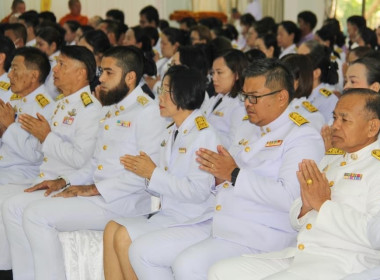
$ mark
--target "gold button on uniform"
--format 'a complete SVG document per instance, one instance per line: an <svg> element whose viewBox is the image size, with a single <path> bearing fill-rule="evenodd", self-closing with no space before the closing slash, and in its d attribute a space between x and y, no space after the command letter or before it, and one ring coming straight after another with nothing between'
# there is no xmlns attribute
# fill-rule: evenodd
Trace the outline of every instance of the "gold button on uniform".
<svg viewBox="0 0 380 280"><path fill-rule="evenodd" d="M185 134L189 131L185 129L183 132Z"/></svg>
<svg viewBox="0 0 380 280"><path fill-rule="evenodd" d="M299 244L298 247L299 250L304 250L305 246L303 244Z"/></svg>
<svg viewBox="0 0 380 280"><path fill-rule="evenodd" d="M109 130L109 125L105 125L104 129L105 127L105 130Z"/></svg>
<svg viewBox="0 0 380 280"><path fill-rule="evenodd" d="M44 173L41 172L39 175L40 178L41 176L41 178L45 176Z"/></svg>
<svg viewBox="0 0 380 280"><path fill-rule="evenodd" d="M23 98L23 102L26 102L28 100L25 98Z"/></svg>
<svg viewBox="0 0 380 280"><path fill-rule="evenodd" d="M65 101L68 105L69 101L68 98L67 100L66 98Z"/></svg>
<svg viewBox="0 0 380 280"><path fill-rule="evenodd" d="M168 167L165 166L164 169L166 172L168 169Z"/></svg>
<svg viewBox="0 0 380 280"><path fill-rule="evenodd" d="M108 146L107 148L107 145L104 145L103 148L103 150L107 150Z"/></svg>
<svg viewBox="0 0 380 280"><path fill-rule="evenodd" d="M334 181L330 181L329 183L329 187L335 186L334 185Z"/></svg>
<svg viewBox="0 0 380 280"><path fill-rule="evenodd" d="M3 156L0 156L0 160L4 159L3 158Z"/></svg>
<svg viewBox="0 0 380 280"><path fill-rule="evenodd" d="M116 111L115 114L117 116L121 113L118 111Z"/></svg>
<svg viewBox="0 0 380 280"><path fill-rule="evenodd" d="M120 110L123 111L125 110L124 106L120 106Z"/></svg>
<svg viewBox="0 0 380 280"><path fill-rule="evenodd" d="M64 104L63 106L62 104L61 109L64 110L65 108Z"/></svg>
<svg viewBox="0 0 380 280"><path fill-rule="evenodd" d="M244 152L249 152L250 151L250 147L246 147L244 150L246 151Z"/></svg>
<svg viewBox="0 0 380 280"><path fill-rule="evenodd" d="M98 165L98 170L102 170L103 168L103 166L102 165Z"/></svg>
<svg viewBox="0 0 380 280"><path fill-rule="evenodd" d="M48 158L46 157L44 157L43 161L46 162L48 161Z"/></svg>
<svg viewBox="0 0 380 280"><path fill-rule="evenodd" d="M307 224L306 227L307 230L310 230L312 228L312 224Z"/></svg>
<svg viewBox="0 0 380 280"><path fill-rule="evenodd" d="M53 125L56 126L59 124L56 122L55 121Z"/></svg>
<svg viewBox="0 0 380 280"><path fill-rule="evenodd" d="M356 160L358 159L358 155L354 153L355 154L351 154L351 159Z"/></svg>
<svg viewBox="0 0 380 280"><path fill-rule="evenodd" d="M217 205L216 208L217 211L220 211L222 207L221 205Z"/></svg>
<svg viewBox="0 0 380 280"><path fill-rule="evenodd" d="M345 166L346 164L346 162L342 162L341 161L340 166Z"/></svg>
<svg viewBox="0 0 380 280"><path fill-rule="evenodd" d="M229 182L228 184L227 182L223 184L223 188L228 188L229 186Z"/></svg>

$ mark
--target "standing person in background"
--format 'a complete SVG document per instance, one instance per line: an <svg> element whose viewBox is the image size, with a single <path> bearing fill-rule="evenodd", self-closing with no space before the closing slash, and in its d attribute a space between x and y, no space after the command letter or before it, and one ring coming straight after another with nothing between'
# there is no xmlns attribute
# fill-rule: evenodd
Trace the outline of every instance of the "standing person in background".
<svg viewBox="0 0 380 280"><path fill-rule="evenodd" d="M59 23L62 27L65 22L70 20L74 20L78 22L82 25L87 25L88 21L88 20L87 16L85 16L81 15L81 4L80 0L69 0L68 3L68 5L70 12L60 19Z"/></svg>
<svg viewBox="0 0 380 280"><path fill-rule="evenodd" d="M302 44L304 42L314 39L313 29L314 29L317 24L317 18L315 14L313 12L309 11L303 11L298 14L297 19L298 23L301 33L301 38L299 42L298 41L298 45Z"/></svg>
<svg viewBox="0 0 380 280"><path fill-rule="evenodd" d="M24 13L26 9L25 2L22 0L13 0L11 8L12 12L7 16L1 20L1 23L9 23L10 21L10 19L13 15L22 14Z"/></svg>

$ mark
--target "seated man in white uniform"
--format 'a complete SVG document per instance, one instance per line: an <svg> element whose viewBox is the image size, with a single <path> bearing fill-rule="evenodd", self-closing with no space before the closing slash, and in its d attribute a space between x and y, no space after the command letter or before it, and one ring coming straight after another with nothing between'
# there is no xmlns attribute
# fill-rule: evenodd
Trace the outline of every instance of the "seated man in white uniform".
<svg viewBox="0 0 380 280"><path fill-rule="evenodd" d="M10 67L11 63L13 59L15 48L14 43L7 37L0 35L0 97L4 102L8 102L9 101L12 94L11 90L10 89L10 84L8 76L7 78L7 73Z"/></svg>
<svg viewBox="0 0 380 280"><path fill-rule="evenodd" d="M18 120L24 130L36 137L40 143L39 149L43 154L43 161L39 168L39 175L16 184L0 185L0 207L6 199L21 192L25 189L47 179L55 179L59 176L73 173L85 164L90 158L94 151L100 116L101 105L90 93L89 82L95 75L96 64L93 54L84 47L71 46L63 48L63 52L59 58L59 62L53 70L55 78L55 84L63 89L63 94L57 103L53 115L48 120L41 115L35 116L24 114L18 114ZM6 262L11 263L9 250L4 233L4 223L0 222L0 244L2 244L0 262ZM16 272L17 266L24 267L24 263L20 263L20 259L16 259L11 261L14 269L14 279L28 279L21 275Z"/></svg>
<svg viewBox="0 0 380 280"><path fill-rule="evenodd" d="M43 154L40 148L40 143L38 139L30 133L23 129L18 121L19 114L28 114L35 117L39 114L47 119L51 116L53 110L54 102L46 92L44 85L45 80L50 70L50 64L46 55L36 48L24 47L16 50L14 58L11 65L11 70L8 75L10 79L11 89L13 93L10 102L6 103L0 100L0 125L3 129L3 133L0 136L0 185L11 183L17 183L37 176L43 159ZM1 195L0 200L5 199Z"/></svg>
<svg viewBox="0 0 380 280"><path fill-rule="evenodd" d="M348 89L342 96L338 102L334 111L334 122L332 126L332 138L333 146L339 148L342 152L335 155L326 155L318 166L311 160L305 160L300 163L297 175L301 188L301 197L293 203L290 213L290 219L293 226L298 231L297 246L277 252L259 255L245 256L230 260L221 261L212 268L209 273L209 279L264 279L268 280L289 279L301 280L305 279L341 279L350 274L359 272L379 266L380 262L378 230L380 203L380 176L379 172L380 164L380 144L377 139L380 127L380 96L374 91L367 89Z"/></svg>
<svg viewBox="0 0 380 280"><path fill-rule="evenodd" d="M213 213L212 236L201 227L202 223L192 225L191 235L184 225L141 236L132 243L129 253L131 263L139 279L206 279L208 268L218 260L247 253L267 252L282 249L295 244L296 233L291 227L288 217L291 204L299 195L299 187L295 173L298 167L298 162L305 158L318 160L322 158L324 149L322 139L317 131L307 123L302 116L292 113L288 106L294 94L293 77L287 68L277 60L261 60L245 69L244 93L240 93L244 100L249 120L257 128L231 156L222 146L218 146L218 154L204 148L197 152L202 169L217 177L215 209Z"/></svg>
<svg viewBox="0 0 380 280"><path fill-rule="evenodd" d="M145 180L132 172L125 170L118 157L123 154L137 155L141 151L145 151L153 160L157 162L160 144L156 141L167 125L166 119L160 117L157 103L148 97L138 85L143 72L145 58L140 50L134 47L115 47L105 52L101 65L103 72L99 79L101 83L99 96L103 105L109 107L109 111L100 123L95 150L92 158L77 171L65 174L61 178L45 181L27 190L33 193L26 193L15 196L6 201L3 208L4 222L10 246L15 279L47 279L65 279L65 268L61 245L57 233L64 231L74 231L84 229L103 230L108 221L117 217L142 215L151 213L151 203L150 194L145 191ZM45 197L62 188L66 189L52 197Z"/></svg>

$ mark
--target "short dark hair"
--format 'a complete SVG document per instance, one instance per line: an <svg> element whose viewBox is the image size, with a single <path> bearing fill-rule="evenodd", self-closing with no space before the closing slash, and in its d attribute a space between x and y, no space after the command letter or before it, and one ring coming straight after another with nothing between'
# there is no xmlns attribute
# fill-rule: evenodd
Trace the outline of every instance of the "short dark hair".
<svg viewBox="0 0 380 280"><path fill-rule="evenodd" d="M376 32L371 29L367 27L365 27L360 29L359 30L359 34L366 46L369 46L374 49L377 45L377 39Z"/></svg>
<svg viewBox="0 0 380 280"><path fill-rule="evenodd" d="M278 58L280 54L281 50L277 43L276 35L272 33L269 33L265 34L259 34L258 38L261 38L263 41L267 49L271 47L273 47L274 48L273 57Z"/></svg>
<svg viewBox="0 0 380 280"><path fill-rule="evenodd" d="M74 20L68 20L70 21L66 21L65 24L67 24L69 28L71 31L72 32L76 32L79 27L81 26L79 22Z"/></svg>
<svg viewBox="0 0 380 280"><path fill-rule="evenodd" d="M120 23L124 24L125 19L124 12L120 10L116 9L111 9L106 12L106 17L110 17L114 20L119 22Z"/></svg>
<svg viewBox="0 0 380 280"><path fill-rule="evenodd" d="M349 23L355 26L359 29L366 27L366 20L363 16L355 15L354 15L347 18L347 23Z"/></svg>
<svg viewBox="0 0 380 280"><path fill-rule="evenodd" d="M295 54L289 54L284 56L281 60L285 66L289 69L292 74L294 79L299 81L298 87L295 91L295 98L307 97L311 94L313 87L313 68L312 63L309 57L305 55Z"/></svg>
<svg viewBox="0 0 380 280"><path fill-rule="evenodd" d="M290 21L282 21L279 25L283 26L283 27L289 35L290 34L294 34L294 43L298 43L301 37L301 32L300 30L294 22Z"/></svg>
<svg viewBox="0 0 380 280"><path fill-rule="evenodd" d="M145 27L143 29L144 34L150 38L152 40L154 40L154 45L156 45L159 39L159 34L157 29L153 27L149 26Z"/></svg>
<svg viewBox="0 0 380 280"><path fill-rule="evenodd" d="M159 28L162 30L166 28L170 27L169 22L167 20L161 19L159 21Z"/></svg>
<svg viewBox="0 0 380 280"><path fill-rule="evenodd" d="M158 28L159 24L159 15L158 10L154 7L150 5L145 7L140 11L139 16L145 15L145 16L149 23L150 22L155 22L155 23Z"/></svg>
<svg viewBox="0 0 380 280"><path fill-rule="evenodd" d="M83 38L84 38L89 45L92 46L94 54L96 55L102 53L100 54L104 54L111 46L109 40L107 36L103 31L99 30L92 30L85 32L82 37Z"/></svg>
<svg viewBox="0 0 380 280"><path fill-rule="evenodd" d="M39 37L45 41L50 45L54 42L56 45L57 50L59 50L62 48L64 41L64 37L62 33L56 28L52 26L47 26L45 27L41 27L37 32L36 37Z"/></svg>
<svg viewBox="0 0 380 280"><path fill-rule="evenodd" d="M112 33L114 33L116 41L118 41L119 40L121 35L128 30L128 26L113 20L109 20L105 19L107 20L102 20L101 23L105 23L107 26L106 28L107 32Z"/></svg>
<svg viewBox="0 0 380 280"><path fill-rule="evenodd" d="M380 60L378 59L373 58L364 56L364 57L358 59L351 63L351 65L357 64L361 64L365 66L366 70L366 78L368 85L370 85L376 82L380 83Z"/></svg>
<svg viewBox="0 0 380 280"><path fill-rule="evenodd" d="M264 86L272 90L283 89L287 90L289 97L289 103L293 99L294 95L294 81L292 73L288 69L282 62L277 59L262 59L257 61L253 64L249 64L243 73L245 79L253 77L265 76L266 80Z"/></svg>
<svg viewBox="0 0 380 280"><path fill-rule="evenodd" d="M24 25L20 23L12 23L10 24L5 25L4 30L4 31L8 30L12 30L17 38L21 38L23 41L25 45L27 41L27 33L26 29Z"/></svg>
<svg viewBox="0 0 380 280"><path fill-rule="evenodd" d="M123 76L132 71L136 73L136 86L137 86L143 74L144 70L144 57L141 51L137 48L133 46L118 46L111 48L105 52L103 57L111 57L116 59L116 65L121 68L123 72Z"/></svg>
<svg viewBox="0 0 380 280"><path fill-rule="evenodd" d="M33 27L34 33L36 30L36 28L39 24L38 13L34 11L27 11L19 16L18 19L24 20L27 27Z"/></svg>
<svg viewBox="0 0 380 280"><path fill-rule="evenodd" d="M185 24L189 29L196 25L197 25L197 24L196 20L192 17L186 17L182 19L178 22L181 24Z"/></svg>
<svg viewBox="0 0 380 280"><path fill-rule="evenodd" d="M0 53L4 53L6 57L4 62L4 66L3 66L5 71L8 72L9 69L14 56L15 48L15 46L11 39L3 35L0 35Z"/></svg>
<svg viewBox="0 0 380 280"><path fill-rule="evenodd" d="M380 94L370 89L364 88L351 88L343 91L343 94L341 98L343 98L350 95L359 95L365 97L365 99L366 103L364 108L369 112L367 113L373 114L378 120L380 117Z"/></svg>
<svg viewBox="0 0 380 280"><path fill-rule="evenodd" d="M61 55L65 56L70 58L81 62L85 65L87 72L87 80L90 82L94 79L96 71L96 62L94 56L92 52L86 48L81 46L77 46L73 45L75 46L63 46L61 49Z"/></svg>
<svg viewBox="0 0 380 280"><path fill-rule="evenodd" d="M38 18L41 19L43 20L41 21L48 21L54 23L56 23L56 18L55 14L49 11L46 11L39 13Z"/></svg>
<svg viewBox="0 0 380 280"><path fill-rule="evenodd" d="M39 72L39 84L43 84L45 81L50 72L51 68L49 60L46 54L39 50L39 49L32 47L21 47L23 48L16 49L14 57L15 56L21 56L24 58L24 62L27 69L31 69L36 70Z"/></svg>
<svg viewBox="0 0 380 280"><path fill-rule="evenodd" d="M169 27L162 31L162 34L166 35L168 39L171 44L179 43L179 45L184 45L185 41L185 37L183 31L177 28Z"/></svg>
<svg viewBox="0 0 380 280"><path fill-rule="evenodd" d="M250 49L250 50L244 53L247 58L249 62L249 63L253 63L258 59L262 59L266 58L266 56L261 50L257 49Z"/></svg>
<svg viewBox="0 0 380 280"><path fill-rule="evenodd" d="M246 57L242 51L234 49L231 49L220 56L217 58L223 58L227 66L233 73L237 75L237 78L229 94L232 98L235 98L241 90L243 86L244 82L243 75L243 71L247 66L248 65L248 61Z"/></svg>
<svg viewBox="0 0 380 280"><path fill-rule="evenodd" d="M170 96L173 102L177 107L179 109L190 110L194 110L200 108L204 100L205 94L205 77L202 77L199 71L187 67L183 65L176 65L169 68L163 77L170 77L169 86Z"/></svg>
<svg viewBox="0 0 380 280"><path fill-rule="evenodd" d="M198 33L200 40L205 40L207 44L208 43L211 41L211 34L210 30L207 26L199 24L194 26L190 29L190 32L195 31Z"/></svg>
<svg viewBox="0 0 380 280"><path fill-rule="evenodd" d="M252 14L248 13L241 15L240 18L240 22L242 25L251 26L255 21L256 23L256 21Z"/></svg>
<svg viewBox="0 0 380 280"><path fill-rule="evenodd" d="M302 19L302 20L310 25L311 30L313 30L315 27L317 23L317 18L315 14L313 12L309 11L302 11L304 12L300 12L297 17L298 19Z"/></svg>
<svg viewBox="0 0 380 280"><path fill-rule="evenodd" d="M195 69L199 71L203 77L206 77L208 72L209 67L206 55L203 49L198 47L199 46L181 46L177 49L180 55L180 61L182 65L185 65L192 69Z"/></svg>

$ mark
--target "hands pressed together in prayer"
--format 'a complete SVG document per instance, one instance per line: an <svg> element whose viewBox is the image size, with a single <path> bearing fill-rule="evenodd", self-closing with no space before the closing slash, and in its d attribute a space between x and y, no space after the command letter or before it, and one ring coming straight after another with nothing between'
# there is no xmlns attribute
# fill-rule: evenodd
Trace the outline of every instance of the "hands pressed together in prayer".
<svg viewBox="0 0 380 280"><path fill-rule="evenodd" d="M231 181L231 174L234 169L238 167L235 161L228 151L221 145L217 145L217 153L207 149L201 148L196 152L197 156L197 161L200 165L200 169L210 173L215 176L216 180L216 184L220 184L224 181Z"/></svg>
<svg viewBox="0 0 380 280"><path fill-rule="evenodd" d="M325 173L321 172L316 164L313 160L303 160L299 165L299 171L297 171L297 177L300 184L301 195L302 203L303 204L299 218L306 214L308 212L314 209L314 210L318 211L324 202L331 199L331 192L329 183L326 177Z"/></svg>
<svg viewBox="0 0 380 280"><path fill-rule="evenodd" d="M125 155L121 157L120 156L120 161L124 168L132 172L141 177L148 179L150 179L156 166L155 164L148 155L144 152L140 151L140 155L135 156L129 155Z"/></svg>
<svg viewBox="0 0 380 280"><path fill-rule="evenodd" d="M34 136L42 143L44 142L47 136L50 132L51 131L49 123L41 114L37 113L37 118L35 118L27 114L23 114L19 116L19 121L21 125L21 127Z"/></svg>
<svg viewBox="0 0 380 280"><path fill-rule="evenodd" d="M0 98L0 131L2 131L4 132L11 124L15 122L15 112L14 108L9 104L11 103L6 103L2 100Z"/></svg>

